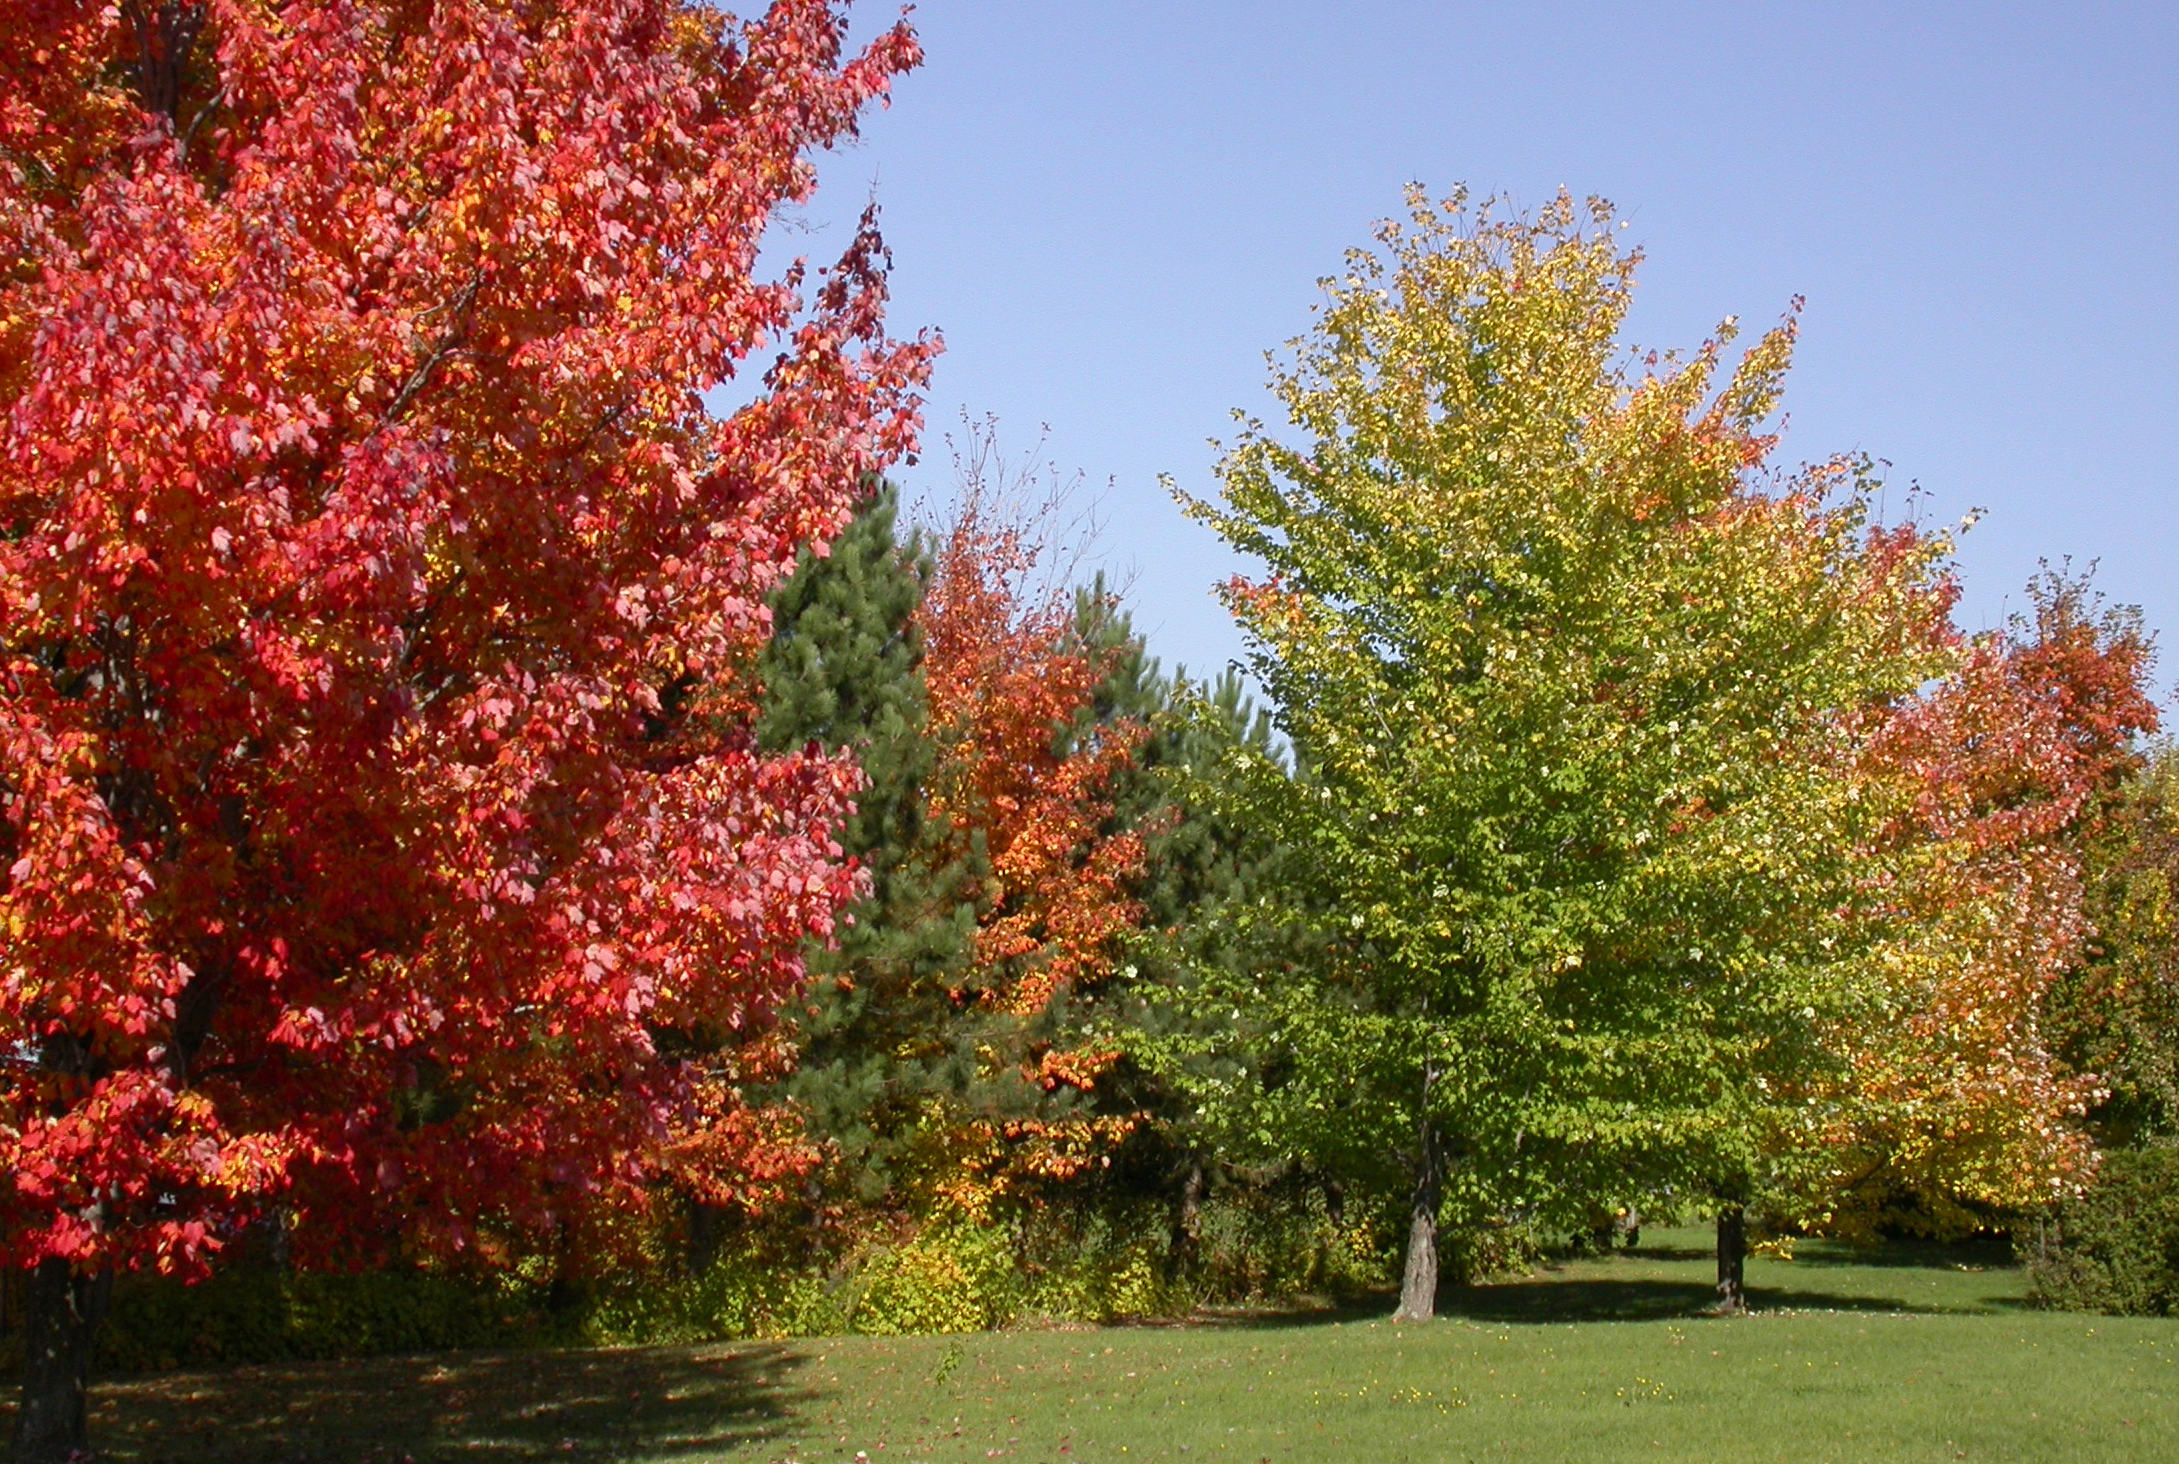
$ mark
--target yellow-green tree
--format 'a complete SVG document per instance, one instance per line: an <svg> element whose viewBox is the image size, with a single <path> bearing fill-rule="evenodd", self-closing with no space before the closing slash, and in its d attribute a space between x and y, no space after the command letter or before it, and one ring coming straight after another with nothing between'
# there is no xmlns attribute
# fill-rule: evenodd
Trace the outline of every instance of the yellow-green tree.
<svg viewBox="0 0 2179 1464"><path fill-rule="evenodd" d="M1318 322L1272 379L1298 441L1250 421L1221 463L1218 499L1183 503L1266 569L1225 592L1305 779L1244 752L1235 798L1294 848L1285 892L1261 918L1312 921L1334 940L1319 968L1232 989L1275 1047L1250 1079L1205 1096L1249 1108L1258 1131L1331 1164L1379 1163L1412 1193L1401 1317L1432 1314L1440 1221L1542 1207L1638 1179L1699 1185L1726 1221L1795 1154L1780 1093L1809 1069L1836 1064L1821 1038L1865 965L1847 948L1875 939L1867 848L1884 810L1854 771L1875 725L1955 655L1944 539L1869 525L1867 474L1849 460L1777 475L1766 432L1794 341L1790 318L1724 368L1732 322L1692 357L1634 357L1619 339L1639 256L1620 247L1609 206L1561 198L1533 218L1501 218L1459 196L1437 207L1415 190L1408 224L1387 224L1326 288Z"/></svg>

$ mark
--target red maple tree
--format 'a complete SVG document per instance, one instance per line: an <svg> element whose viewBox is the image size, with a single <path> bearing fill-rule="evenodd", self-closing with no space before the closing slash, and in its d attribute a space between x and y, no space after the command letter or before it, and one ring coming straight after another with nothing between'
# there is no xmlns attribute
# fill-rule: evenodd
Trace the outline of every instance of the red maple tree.
<svg viewBox="0 0 2179 1464"><path fill-rule="evenodd" d="M921 611L933 732L942 750L932 796L933 812L960 837L978 836L998 886L991 913L978 931L975 962L992 977L988 1000L1015 1013L1041 1009L1060 989L1103 974L1113 938L1140 913L1124 890L1144 859L1139 835L1105 828L1113 815L1109 785L1139 745L1144 730L1134 722L1085 722L1112 659L1078 638L1073 593L1059 585L1039 595L1030 586L1039 550L1022 527L1006 521L987 500L972 494L935 548L933 572Z"/></svg>
<svg viewBox="0 0 2179 1464"><path fill-rule="evenodd" d="M0 843L0 1251L32 1272L33 1351L18 1434L25 1457L57 1457L81 1440L82 1368L100 1275L141 1263L188 1272L277 1197L305 1260L354 1261L392 1234L427 1252L462 1253L495 1234L556 1234L586 1209L644 1200L646 1166L698 1116L729 1145L762 1135L670 1055L677 1026L758 1023L799 980L801 942L825 930L856 882L828 837L858 782L849 763L751 750L742 670L768 630L764 598L802 543L838 530L862 480L911 449L930 344L886 338L883 249L868 222L810 292L799 264L770 281L755 274L766 221L814 188L810 152L840 139L919 52L905 27L848 56L840 4L783 0L746 25L685 0L294 0L3 0L0 95ZM752 403L718 421L699 397L770 344L780 349Z"/></svg>

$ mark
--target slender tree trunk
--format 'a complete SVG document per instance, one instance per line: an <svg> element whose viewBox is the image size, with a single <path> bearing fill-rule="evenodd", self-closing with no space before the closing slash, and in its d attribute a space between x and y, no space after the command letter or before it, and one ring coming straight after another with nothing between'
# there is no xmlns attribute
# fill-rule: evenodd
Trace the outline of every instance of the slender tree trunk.
<svg viewBox="0 0 2179 1464"><path fill-rule="evenodd" d="M1739 1315L1746 1311L1744 1280L1746 1248L1746 1225L1744 1208L1738 1204L1727 1204L1720 1207L1717 1218L1717 1312L1722 1315Z"/></svg>
<svg viewBox="0 0 2179 1464"><path fill-rule="evenodd" d="M26 1346L21 1398L13 1447L15 1464L63 1464L76 1454L88 1455L87 1384L93 1345L111 1293L112 1273L106 1270L91 1278L75 1274L66 1260L45 1259L29 1273L26 1291Z"/></svg>
<svg viewBox="0 0 2179 1464"><path fill-rule="evenodd" d="M1434 1317L1439 1271L1439 1237L1438 1216L1442 1195L1442 1175L1437 1137L1426 1113L1419 1126L1418 1174L1411 1200L1411 1216L1399 1306L1393 1317L1394 1322L1427 1321Z"/></svg>
<svg viewBox="0 0 2179 1464"><path fill-rule="evenodd" d="M1204 1165L1199 1157L1191 1157L1181 1190L1170 1231L1167 1268L1169 1279L1177 1280L1193 1272L1199 1255L1200 1214L1207 1183Z"/></svg>

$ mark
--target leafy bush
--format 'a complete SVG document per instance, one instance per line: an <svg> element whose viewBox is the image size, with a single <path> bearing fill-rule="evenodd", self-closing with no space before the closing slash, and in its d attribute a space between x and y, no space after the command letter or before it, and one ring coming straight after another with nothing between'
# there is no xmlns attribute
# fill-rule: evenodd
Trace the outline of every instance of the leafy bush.
<svg viewBox="0 0 2179 1464"><path fill-rule="evenodd" d="M1530 1221L1508 1221L1499 1223L1450 1228L1441 1234L1441 1271L1446 1280L1463 1284L1474 1284L1493 1277L1525 1275L1533 1271L1549 1251L1544 1230Z"/></svg>
<svg viewBox="0 0 2179 1464"><path fill-rule="evenodd" d="M1102 1323L1134 1318L1175 1315L1190 1311L1200 1298L1190 1279L1178 1277L1169 1256L1164 1207L1142 1203L1134 1206L1063 1207L1042 1211L1024 1231L1022 1263L1028 1293L1027 1312L1052 1321Z"/></svg>
<svg viewBox="0 0 2179 1464"><path fill-rule="evenodd" d="M628 1274L596 1289L581 1329L584 1340L605 1345L674 1344L762 1337L827 1334L845 1331L854 1298L816 1266L754 1238L724 1249L699 1275L676 1274L666 1270Z"/></svg>
<svg viewBox="0 0 2179 1464"><path fill-rule="evenodd" d="M2109 1152L2096 1184L2041 1224L2031 1243L2028 1263L2035 1297L2044 1304L2062 1309L2131 1314L2170 1314L2179 1311L2179 1147L2161 1145L2142 1149Z"/></svg>
<svg viewBox="0 0 2179 1464"><path fill-rule="evenodd" d="M1186 1265L1170 1253L1170 1215L1159 1200L1033 1206L1005 1220L942 1212L912 1226L863 1235L827 1254L812 1249L807 1233L788 1226L760 1226L738 1233L700 1273L690 1274L661 1252L646 1266L558 1295L543 1275L497 1279L403 1270L351 1275L289 1274L258 1262L240 1264L193 1288L152 1276L124 1280L101 1338L101 1369L140 1371L198 1364L353 1358L376 1354L586 1342L596 1344L682 1343L796 1335L965 1332L1004 1326L1024 1317L1090 1323L1184 1314L1202 1303L1248 1303L1376 1290L1390 1284L1398 1250L1368 1200L1353 1201L1345 1224L1325 1214L1322 1198L1243 1188L1215 1194L1202 1208L1195 1254Z"/></svg>
<svg viewBox="0 0 2179 1464"><path fill-rule="evenodd" d="M984 1330L1010 1322L1019 1311L1023 1290L1015 1259L1017 1248L1013 1234L1004 1227L949 1218L923 1228L908 1244L874 1250L859 1269L860 1295L851 1317L851 1330L864 1334L949 1333Z"/></svg>
<svg viewBox="0 0 2179 1464"><path fill-rule="evenodd" d="M1391 1286L1397 1275L1398 1250L1385 1197L1365 1195L1349 1196L1346 1217L1337 1221L1327 1213L1321 1193L1311 1189L1298 1200L1274 1191L1245 1191L1224 1195L1205 1207L1201 1236L1201 1263L1196 1281L1202 1301L1235 1304L1283 1300L1302 1295L1346 1296Z"/></svg>

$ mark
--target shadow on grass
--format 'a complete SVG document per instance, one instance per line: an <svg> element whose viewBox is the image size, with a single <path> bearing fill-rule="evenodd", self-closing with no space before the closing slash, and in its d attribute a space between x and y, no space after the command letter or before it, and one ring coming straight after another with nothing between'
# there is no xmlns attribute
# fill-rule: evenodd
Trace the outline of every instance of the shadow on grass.
<svg viewBox="0 0 2179 1464"><path fill-rule="evenodd" d="M1661 1242L1632 1247L1622 1252L1610 1253L1640 1260L1679 1262L1704 1262L1714 1260L1714 1248L1707 1245L1686 1245Z"/></svg>
<svg viewBox="0 0 2179 1464"><path fill-rule="evenodd" d="M1509 1325L1702 1319L1717 1302L1714 1287L1700 1283L1653 1279L1563 1279L1546 1274L1535 1278L1469 1287L1446 1286L1439 1294L1436 1313L1441 1317ZM1396 1300L1388 1293L1307 1309L1213 1315L1196 1319L1196 1324L1241 1329L1281 1329L1384 1320ZM1895 1296L1843 1295L1823 1290L1749 1287L1748 1297L1752 1311L1811 1310L1887 1313L1937 1310Z"/></svg>
<svg viewBox="0 0 2179 1464"><path fill-rule="evenodd" d="M1668 1238L1627 1251L1558 1257L1528 1276L1472 1286L1447 1285L1438 1293L1438 1315L1502 1325L1697 1319L1711 1315L1716 1301L1710 1250ZM1949 1243L1898 1241L1865 1248L1819 1241L1798 1246L1787 1285L1752 1283L1747 1295L1752 1312L1807 1311L1985 1315L2029 1309L2030 1300L1977 1289L1908 1284L1907 1272L1996 1272L2014 1269L2010 1250L2002 1240ZM1197 1325L1259 1328L1308 1327L1383 1319L1395 1305L1390 1292L1289 1309L1198 1317ZM1765 1263L1766 1281L1784 1280L1779 1268Z"/></svg>
<svg viewBox="0 0 2179 1464"><path fill-rule="evenodd" d="M114 1380L95 1388L93 1434L103 1458L135 1464L273 1464L395 1464L441 1460L614 1459L639 1464L700 1456L781 1433L791 1409L815 1396L794 1379L807 1360L781 1346L744 1344L704 1348L463 1354L195 1371Z"/></svg>
<svg viewBox="0 0 2179 1464"><path fill-rule="evenodd" d="M1499 1323L1560 1323L1580 1321L1645 1321L1702 1317L1718 1300L1714 1287L1699 1283L1649 1279L1540 1279L1450 1290L1440 1294L1439 1314ZM1917 1309L1903 1297L1840 1295L1828 1291L1750 1287L1747 1296L1752 1311L1803 1310L1897 1312Z"/></svg>
<svg viewBox="0 0 2179 1464"><path fill-rule="evenodd" d="M2008 1240L1973 1240L1953 1242L1890 1240L1879 1245L1857 1246L1839 1242L1805 1243L1795 1249L1796 1265L1981 1271L2012 1268L2016 1262Z"/></svg>

